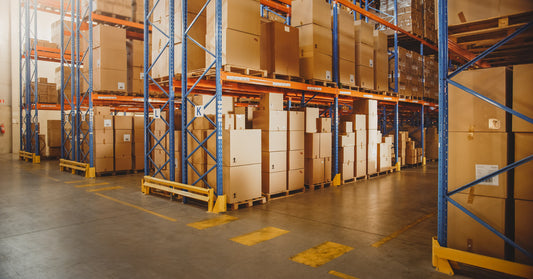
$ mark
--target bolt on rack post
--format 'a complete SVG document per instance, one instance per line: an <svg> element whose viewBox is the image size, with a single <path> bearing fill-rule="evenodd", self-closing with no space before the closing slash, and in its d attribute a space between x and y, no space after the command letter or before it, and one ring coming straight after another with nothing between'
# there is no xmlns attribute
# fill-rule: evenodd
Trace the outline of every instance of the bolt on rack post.
<svg viewBox="0 0 533 279"><path fill-rule="evenodd" d="M439 149L438 202L438 235L433 240L432 262L438 271L453 275L453 270L449 261L459 262L522 277L530 278L533 274L533 267L527 265L448 248L447 245L448 202L503 240L506 244L519 251L530 258L533 258L533 254L516 244L509 236L505 235L464 207L451 197L455 194L470 188L486 180L513 169L521 165L533 160L533 155L520 159L498 170L486 175L452 191L448 192L448 150L453 147L448 147L448 86L452 85L514 116L533 124L533 119L520 113L481 94L467 87L452 80L454 76L471 67L496 49L532 26L533 22L526 24L499 42L484 51L451 73L448 73L449 58L448 47L448 15L447 11L448 5L447 0L438 0L438 12L439 70Z"/></svg>
<svg viewBox="0 0 533 279"><path fill-rule="evenodd" d="M37 0L25 0L20 2L19 11L19 43L20 49L19 64L20 68L19 104L20 114L19 118L20 124L20 145L19 158L27 160L32 160L33 163L40 163L39 142L38 101L38 63L37 40Z"/></svg>

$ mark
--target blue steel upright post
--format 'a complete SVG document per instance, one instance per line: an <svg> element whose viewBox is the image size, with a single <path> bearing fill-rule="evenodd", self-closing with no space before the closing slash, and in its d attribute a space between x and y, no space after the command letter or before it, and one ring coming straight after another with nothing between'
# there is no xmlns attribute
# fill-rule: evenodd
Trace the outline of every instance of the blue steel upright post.
<svg viewBox="0 0 533 279"><path fill-rule="evenodd" d="M333 76L333 80L337 85L338 88L340 88L339 70L339 50L338 21L339 5L337 1L333 1L332 6L333 12L332 41L333 53L333 70L332 68ZM332 120L332 161L332 175L331 179L333 179L337 176L339 163L338 160L338 128L339 124L338 105L338 96L336 93L334 100L332 112L334 112L330 116ZM337 183L340 181L336 181Z"/></svg>
<svg viewBox="0 0 533 279"><path fill-rule="evenodd" d="M216 166L217 188L217 196L223 196L223 180L222 157L223 152L222 135L222 90L221 75L222 53L222 0L216 0L216 30L215 28L216 36Z"/></svg>
<svg viewBox="0 0 533 279"><path fill-rule="evenodd" d="M438 15L439 27L438 34L439 56L439 124L439 144L438 177L438 231L437 240L441 246L447 247L447 203L448 181L448 75L448 21L447 0L438 0Z"/></svg>
<svg viewBox="0 0 533 279"><path fill-rule="evenodd" d="M169 152L169 181L175 181L175 135L174 131L175 127L174 119L175 115L174 111L175 109L175 104L174 97L175 99L174 80L174 61L175 49L176 47L174 42L175 26L175 13L174 15L175 8L174 1L170 1L168 10L169 14L169 69L168 73L169 79L169 99L168 103L169 121L168 125L169 137L169 142L168 146ZM186 80L187 76L186 75L182 78ZM171 194L171 199L173 196Z"/></svg>
<svg viewBox="0 0 533 279"><path fill-rule="evenodd" d="M23 114L24 110L23 103L23 98L25 95L23 93L26 88L23 84L24 84L23 77L23 58L25 51L25 41L21 38L23 38L22 34L26 32L23 30L22 15L23 14L22 9L23 5L19 4L19 131L20 135L19 140L19 150L25 150L24 142L24 138L25 134L23 131L24 124L23 119Z"/></svg>
<svg viewBox="0 0 533 279"><path fill-rule="evenodd" d="M30 109L31 122L34 124L33 129L31 129L31 133L33 138L35 150L34 149L33 163L39 163L41 159L38 159L40 155L39 129L38 106L39 101L38 96L38 58L37 41L38 37L37 30L37 9L38 1L34 0L31 6L33 15L30 19L33 18L33 34L34 40L32 50L33 48L33 69L31 69L31 73L34 85L34 89L32 93L34 100L29 107ZM32 110L34 111L32 116Z"/></svg>
<svg viewBox="0 0 533 279"><path fill-rule="evenodd" d="M401 163L399 162L399 158L398 154L399 150L398 146L399 144L399 102L396 102L395 107L395 113L394 120L395 142L394 144L395 154L396 170L399 171ZM399 84L398 80L399 76L398 69L398 31L395 30L394 33L394 92L398 95ZM397 0L394 0L394 25L397 26L398 24L398 5Z"/></svg>
<svg viewBox="0 0 533 279"><path fill-rule="evenodd" d="M151 66L149 60L149 55L150 47L149 43L150 37L149 38L150 28L150 15L153 8L150 4L150 0L144 0L144 6L143 4L144 14L143 43L143 95L144 99L143 108L143 113L144 119L143 123L144 145L144 175L147 176L149 175L149 169L150 151L149 149L150 135L148 131L150 129L149 112L149 73Z"/></svg>

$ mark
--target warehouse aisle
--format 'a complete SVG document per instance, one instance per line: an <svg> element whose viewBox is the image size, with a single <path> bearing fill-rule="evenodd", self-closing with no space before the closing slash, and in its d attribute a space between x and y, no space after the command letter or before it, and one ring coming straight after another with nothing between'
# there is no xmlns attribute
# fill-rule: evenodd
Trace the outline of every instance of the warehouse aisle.
<svg viewBox="0 0 533 279"><path fill-rule="evenodd" d="M338 188L303 193L289 198L274 200L267 204L220 215L206 213L205 208L173 202L161 197L143 195L140 191L140 175L105 177L90 180L58 170L56 161L35 165L17 160L15 156L3 154L0 158L1 191L0 200L0 278L339 278L434 278L450 278L445 275L435 272L431 265L431 237L436 233L436 164L431 164L424 168L403 170L399 173L342 186ZM482 274L484 278L502 278L491 273L462 268L462 275L454 278L465 278Z"/></svg>

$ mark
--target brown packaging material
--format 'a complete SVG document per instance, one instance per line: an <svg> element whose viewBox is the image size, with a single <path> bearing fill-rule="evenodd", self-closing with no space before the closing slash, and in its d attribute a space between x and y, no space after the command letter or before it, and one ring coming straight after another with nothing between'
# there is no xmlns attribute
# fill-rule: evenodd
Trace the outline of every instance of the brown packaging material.
<svg viewBox="0 0 533 279"><path fill-rule="evenodd" d="M317 118L317 131L320 133L331 133L331 118Z"/></svg>
<svg viewBox="0 0 533 279"><path fill-rule="evenodd" d="M353 126L353 122L349 120L342 120L339 127L339 131L342 133L346 134L351 133L354 131Z"/></svg>
<svg viewBox="0 0 533 279"><path fill-rule="evenodd" d="M245 114L236 114L234 115L235 119L235 130L245 130L245 125L246 121Z"/></svg>
<svg viewBox="0 0 533 279"><path fill-rule="evenodd" d="M231 29L222 29L222 64L255 69L260 69L260 36L247 33ZM206 41L207 49L211 50L215 50L215 39L214 32L212 33L208 28L206 35ZM210 66L214 59L214 58L210 53L205 53L206 67Z"/></svg>
<svg viewBox="0 0 533 279"><path fill-rule="evenodd" d="M339 77L341 84L346 85L355 86L356 82L355 68L355 64L354 62L343 59L339 59Z"/></svg>
<svg viewBox="0 0 533 279"><path fill-rule="evenodd" d="M287 176L287 190L289 191L296 190L304 188L304 184L305 174L303 167L302 169L289 170Z"/></svg>
<svg viewBox="0 0 533 279"><path fill-rule="evenodd" d="M231 204L234 203L261 197L261 164L251 164L253 165L232 166L234 167L223 166L223 184L224 192L227 197L227 202ZM216 189L216 172L212 171L207 175L207 182ZM214 166L212 165L207 165L208 170Z"/></svg>
<svg viewBox="0 0 533 279"><path fill-rule="evenodd" d="M261 134L262 139L261 140L262 146L261 150L264 152L286 151L287 149L287 132L285 131L262 131Z"/></svg>
<svg viewBox="0 0 533 279"><path fill-rule="evenodd" d="M60 147L61 145L61 121L59 120L47 120L47 132L48 146L51 147Z"/></svg>
<svg viewBox="0 0 533 279"><path fill-rule="evenodd" d="M97 173L103 172L107 172L114 171L114 158L101 158L95 157L94 161L95 171Z"/></svg>
<svg viewBox="0 0 533 279"><path fill-rule="evenodd" d="M289 111L288 114L288 127L287 127L289 131L304 131L305 129L305 113L301 111Z"/></svg>
<svg viewBox="0 0 533 279"><path fill-rule="evenodd" d="M318 25L312 24L301 26L299 28L299 35L300 57L309 57L313 56L316 52L330 56L332 55L332 34L330 29Z"/></svg>
<svg viewBox="0 0 533 279"><path fill-rule="evenodd" d="M356 142L356 138L355 133L351 132L352 133L346 133L348 134L339 136L339 145L342 147L350 147L355 146Z"/></svg>
<svg viewBox="0 0 533 279"><path fill-rule="evenodd" d="M326 182L330 182L332 178L332 161L331 157L326 157L328 158L324 158L324 181Z"/></svg>
<svg viewBox="0 0 533 279"><path fill-rule="evenodd" d="M309 24L316 24L322 26L326 28L331 29L331 10L330 6L327 2L319 0L299 0L295 1L292 1L291 6L292 13L291 16L292 16L291 20L294 26L299 26Z"/></svg>
<svg viewBox="0 0 533 279"><path fill-rule="evenodd" d="M517 199L521 199L533 201L533 187L531 187L531 175L533 172L533 162L529 162L515 168L514 173L515 192L514 197ZM522 159L532 154L533 154L533 133L515 133L515 161Z"/></svg>
<svg viewBox="0 0 533 279"><path fill-rule="evenodd" d="M365 114L366 116L366 129L369 130L376 130L377 128L377 101L375 100L361 99L356 99L353 103L353 109L355 113L360 114ZM356 124L356 130L359 130L357 126Z"/></svg>
<svg viewBox="0 0 533 279"><path fill-rule="evenodd" d="M306 133L305 136L305 158L310 158L315 159L320 157L320 134L318 133Z"/></svg>
<svg viewBox="0 0 533 279"><path fill-rule="evenodd" d="M358 20L354 22L354 34L355 42L358 44L365 44L371 47L373 47L374 42L373 35L373 28L371 24L366 22L362 20Z"/></svg>
<svg viewBox="0 0 533 279"><path fill-rule="evenodd" d="M367 173L366 168L367 167L366 160L358 160L355 162L354 171L354 177L358 177L357 178L361 177L366 176Z"/></svg>
<svg viewBox="0 0 533 279"><path fill-rule="evenodd" d="M319 157L322 158L331 157L332 151L332 134L330 133L319 133L319 142L320 146L319 151Z"/></svg>
<svg viewBox="0 0 533 279"><path fill-rule="evenodd" d="M303 169L304 167L304 158L305 158L304 154L304 150L296 150L292 151L288 151L287 154L288 154L287 161L287 168L288 170L292 170Z"/></svg>
<svg viewBox="0 0 533 279"><path fill-rule="evenodd" d="M315 51L312 56L300 58L300 72L301 76L307 79L313 79L327 81L331 81L332 79L331 68L332 70L332 56Z"/></svg>
<svg viewBox="0 0 533 279"><path fill-rule="evenodd" d="M270 172L275 172L286 171L287 169L287 152L285 151L280 151L276 152L262 152L262 171L263 173Z"/></svg>
<svg viewBox="0 0 533 279"><path fill-rule="evenodd" d="M132 116L114 116L114 129L117 130L132 130L133 120Z"/></svg>
<svg viewBox="0 0 533 279"><path fill-rule="evenodd" d="M340 164L340 168L342 177L340 178L344 181L351 179L354 177L354 162L352 161L349 162Z"/></svg>
<svg viewBox="0 0 533 279"><path fill-rule="evenodd" d="M313 185L324 182L324 160L323 158L315 159L306 158L305 161L305 184L308 185Z"/></svg>
<svg viewBox="0 0 533 279"><path fill-rule="evenodd" d="M377 144L367 144L367 174L369 175L373 174L377 172Z"/></svg>
<svg viewBox="0 0 533 279"><path fill-rule="evenodd" d="M355 81L356 86L358 86L367 89L374 89L374 69L370 67L364 66L360 66L356 65L355 69L356 79L356 83Z"/></svg>
<svg viewBox="0 0 533 279"><path fill-rule="evenodd" d="M222 29L230 29L255 35L260 35L261 30L260 23L260 5L258 1L240 0L224 0L222 3ZM215 2L210 2L207 8L206 16L207 18L207 24L208 28L214 29L216 20L215 15Z"/></svg>
<svg viewBox="0 0 533 279"><path fill-rule="evenodd" d="M305 139L304 135L305 135L304 131L289 131L288 133L287 131L288 139L288 149L289 151L298 150L303 150L305 145Z"/></svg>
<svg viewBox="0 0 533 279"><path fill-rule="evenodd" d="M260 129L266 131L287 131L287 111L254 111L253 125L254 129Z"/></svg>
<svg viewBox="0 0 533 279"><path fill-rule="evenodd" d="M533 79L531 78L533 75L533 64L527 64L525 65L515 65L513 68L513 109L521 113L530 117L533 115L533 98L531 98L531 93L533 89ZM522 119L513 116L513 132L533 132L533 124L529 123ZM502 80L504 77L500 77Z"/></svg>
<svg viewBox="0 0 533 279"><path fill-rule="evenodd" d="M533 201L517 200L515 202L515 240L518 245L523 248L527 251L533 251L533 238L531 237L533 234L533 226L531 223L531 216L533 216ZM516 259L518 262L530 265L533 265L533 259L526 256L517 250L515 251Z"/></svg>
<svg viewBox="0 0 533 279"><path fill-rule="evenodd" d="M319 116L319 109L317 108L305 108L305 132L308 133L317 133L316 120Z"/></svg>
<svg viewBox="0 0 533 279"><path fill-rule="evenodd" d="M259 109L261 110L276 111L283 111L283 94L277 93L263 93L261 97L259 105Z"/></svg>
<svg viewBox="0 0 533 279"><path fill-rule="evenodd" d="M345 163L354 162L355 151L355 147L353 146L349 147L341 147L339 150L339 162L341 163Z"/></svg>
<svg viewBox="0 0 533 279"><path fill-rule="evenodd" d="M294 76L299 76L299 29L285 24L273 21L274 22L261 22L261 69L267 70L270 73Z"/></svg>
<svg viewBox="0 0 533 279"><path fill-rule="evenodd" d="M261 130L225 130L223 133L223 141L224 145L223 150L223 166L235 166L256 164L260 164L262 159L261 154ZM207 145L209 153L215 154L216 150L216 141L214 137L211 137Z"/></svg>
<svg viewBox="0 0 533 279"><path fill-rule="evenodd" d="M282 171L280 172L263 172L262 175L262 189L263 193L268 194L276 194L287 190L287 171Z"/></svg>

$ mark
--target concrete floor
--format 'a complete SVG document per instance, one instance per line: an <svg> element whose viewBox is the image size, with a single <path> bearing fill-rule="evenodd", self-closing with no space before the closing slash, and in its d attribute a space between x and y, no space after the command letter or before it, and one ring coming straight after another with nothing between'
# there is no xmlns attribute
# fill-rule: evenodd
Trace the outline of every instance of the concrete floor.
<svg viewBox="0 0 533 279"><path fill-rule="evenodd" d="M143 195L140 190L140 175L102 177L86 181L82 177L59 171L57 161L46 161L38 165L20 161L11 155L0 155L0 278L339 278L327 273L333 270L358 278L450 278L435 271L431 264L431 237L436 234L436 213L437 171L435 163L424 168L408 169L389 175L345 185L335 189L329 188L272 201L268 204L226 213L239 219L232 222L200 231L186 224L217 217L202 207L185 204L160 197ZM354 247L351 251L319 267L313 267L292 261L290 257L327 241ZM229 239L270 226L290 231L285 234L253 246L245 246ZM500 274L463 266L454 278L503 278ZM425 216L426 218L376 249L372 244ZM121 189L93 192L87 190L121 185ZM93 182L99 185L79 187ZM144 210L162 215L157 216Z"/></svg>

